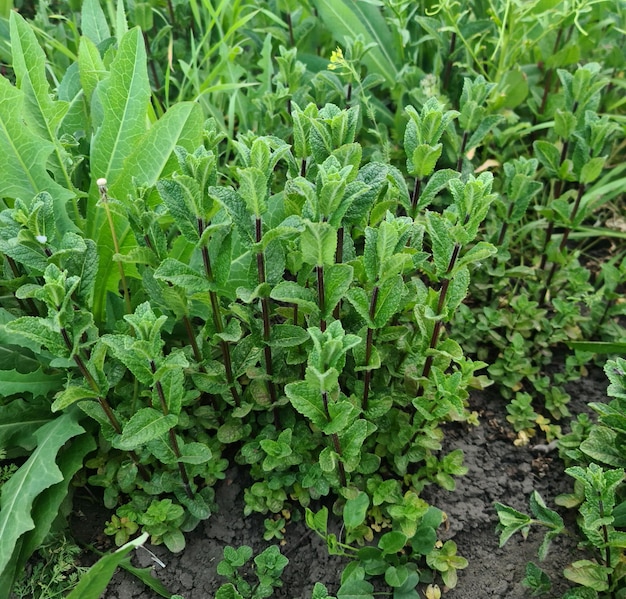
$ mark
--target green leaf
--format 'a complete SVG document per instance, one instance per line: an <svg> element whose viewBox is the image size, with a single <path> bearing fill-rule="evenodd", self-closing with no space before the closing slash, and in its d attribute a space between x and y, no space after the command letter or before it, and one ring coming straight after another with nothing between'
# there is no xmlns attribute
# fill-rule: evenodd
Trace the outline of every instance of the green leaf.
<svg viewBox="0 0 626 599"><path fill-rule="evenodd" d="M367 494L361 491L355 497L347 500L343 510L343 518L345 526L349 529L355 528L361 525L365 520L368 508L369 508L369 498Z"/></svg>
<svg viewBox="0 0 626 599"><path fill-rule="evenodd" d="M617 443L617 433L609 428L600 425L592 427L589 435L580 445L580 450L594 460L616 467L626 468L626 458Z"/></svg>
<svg viewBox="0 0 626 599"><path fill-rule="evenodd" d="M122 434L116 445L119 449L126 450L131 450L141 446L152 440L165 434L176 425L178 419L173 413L166 416L162 413L152 408L143 408L135 413L124 427Z"/></svg>
<svg viewBox="0 0 626 599"><path fill-rule="evenodd" d="M58 412L63 410L78 401L86 399L97 399L100 395L89 387L83 386L75 386L71 385L58 393L51 408L52 412Z"/></svg>
<svg viewBox="0 0 626 599"><path fill-rule="evenodd" d="M305 229L300 236L301 248L304 262L311 265L318 266L330 265L334 263L337 244L337 230L327 223L319 222L304 221Z"/></svg>
<svg viewBox="0 0 626 599"><path fill-rule="evenodd" d="M378 289L378 297L375 309L373 323L375 328L380 328L384 327L392 316L396 314L400 306L404 291L404 283L401 275L397 275L396 277L385 280Z"/></svg>
<svg viewBox="0 0 626 599"><path fill-rule="evenodd" d="M482 261L497 253L497 248L489 243L480 241L468 251L456 262L454 270L462 268L463 266Z"/></svg>
<svg viewBox="0 0 626 599"><path fill-rule="evenodd" d="M170 179L162 180L157 183L157 189L174 220L184 237L192 243L197 243L200 238L200 234L198 226L198 219L203 217L201 206L202 200L202 192L196 180L191 177L185 175Z"/></svg>
<svg viewBox="0 0 626 599"><path fill-rule="evenodd" d="M431 239L432 246L433 258L437 271L437 275L441 277L447 274L454 247L454 242L449 231L449 223L440 214L428 211L426 215L427 230Z"/></svg>
<svg viewBox="0 0 626 599"><path fill-rule="evenodd" d="M42 546L54 523L58 518L62 503L67 500L69 488L74 476L82 467L85 456L96 448L95 440L91 435L85 434L75 438L60 451L56 460L63 477L62 481L51 486L41 493L34 501L31 516L36 524L35 528L25 534L21 540L21 545L19 555L15 555L16 560L12 560L16 567L14 574L17 575L26 564L28 560L38 548ZM0 583L4 583L9 572L4 571L0 577Z"/></svg>
<svg viewBox="0 0 626 599"><path fill-rule="evenodd" d="M31 451L36 446L36 439L32 436L40 427L49 422L54 418L51 414L47 403L27 402L22 399L16 399L0 407L0 448L8 448L14 446L19 446Z"/></svg>
<svg viewBox="0 0 626 599"><path fill-rule="evenodd" d="M111 65L109 78L101 82L95 92L102 105L102 121L95 134L91 146L90 164L93 179L90 205L91 211L97 198L96 178L105 177L109 185L113 185L123 170L125 161L133 152L145 133L147 109L150 95L150 87L147 73L145 44L139 28L133 28L121 39L118 51ZM91 230L98 231L93 224Z"/></svg>
<svg viewBox="0 0 626 599"><path fill-rule="evenodd" d="M98 85L108 74L101 57L98 49L94 42L87 37L81 37L79 44L78 63L80 82L84 92L87 102L91 102L92 95Z"/></svg>
<svg viewBox="0 0 626 599"><path fill-rule="evenodd" d="M143 533L142 535L119 548L118 550L101 558L82 576L79 583L67 597L67 599L99 599L107 587L117 568L129 553L137 547L144 544L148 538L148 533Z"/></svg>
<svg viewBox="0 0 626 599"><path fill-rule="evenodd" d="M561 163L559 150L554 144L542 140L538 140L533 143L535 154L544 168L546 168L548 175L552 177L556 176L560 169Z"/></svg>
<svg viewBox="0 0 626 599"><path fill-rule="evenodd" d="M9 561L21 536L36 526L31 515L32 504L44 490L63 480L63 475L55 461L59 451L67 441L85 431L77 422L77 412L64 414L39 428L34 434L37 444L36 448L28 459L2 487L0 498L0 550L0 572L2 572Z"/></svg>
<svg viewBox="0 0 626 599"><path fill-rule="evenodd" d="M608 576L614 569L608 568L589 560L578 560L563 569L563 573L566 578L576 583L595 590L599 592L605 591L609 588L608 581Z"/></svg>
<svg viewBox="0 0 626 599"><path fill-rule="evenodd" d="M295 304L306 314L311 314L316 315L319 311L313 291L298 284L292 281L282 281L273 288L270 293L270 297L277 301Z"/></svg>
<svg viewBox="0 0 626 599"><path fill-rule="evenodd" d="M370 301L365 290L361 287L354 287L349 289L346 295L346 299L350 302L369 328L374 328L374 322L371 318L369 313Z"/></svg>
<svg viewBox="0 0 626 599"><path fill-rule="evenodd" d="M353 270L352 266L345 264L333 264L324 269L325 297L325 312L320 316L323 318L329 318L335 307L346 294L352 282L353 274Z"/></svg>
<svg viewBox="0 0 626 599"><path fill-rule="evenodd" d="M406 566L402 565L397 567L395 566L391 566L386 569L384 577L386 583L390 586L394 588L402 587L406 582L409 576L409 572ZM399 598L395 596L395 592L394 595L395 599ZM419 598L417 594L414 595Z"/></svg>
<svg viewBox="0 0 626 599"><path fill-rule="evenodd" d="M382 535L378 543L378 547L386 554L392 554L400 552L406 546L408 539L406 535L398 531L392 531Z"/></svg>
<svg viewBox="0 0 626 599"><path fill-rule="evenodd" d="M580 183L586 185L595 181L601 174L606 162L607 157L595 157L589 159L582 167L579 179Z"/></svg>
<svg viewBox="0 0 626 599"><path fill-rule="evenodd" d="M6 331L14 331L27 338L45 347L54 355L58 357L67 357L69 352L63 340L60 332L50 320L38 317L24 316L11 321L6 324Z"/></svg>
<svg viewBox="0 0 626 599"><path fill-rule="evenodd" d="M264 173L257 168L251 167L237 170L240 185L239 189L239 193L241 197L245 202L248 209L255 217L260 218L267 210L268 181Z"/></svg>
<svg viewBox="0 0 626 599"><path fill-rule="evenodd" d="M174 150L178 144L190 145L194 147L201 142L202 114L199 105L193 102L179 102L173 106L147 131L136 145L134 151L124 160L123 167L117 180L111 182L109 189L111 196L123 202L129 201L129 196L134 195L135 186L151 187L155 184L165 171L169 160Z"/></svg>
<svg viewBox="0 0 626 599"><path fill-rule="evenodd" d="M496 502L494 504L499 520L498 530L500 531L500 548L504 545L512 535L520 530L526 539L532 520L529 516L510 507Z"/></svg>
<svg viewBox="0 0 626 599"><path fill-rule="evenodd" d="M100 259L94 303L94 316L97 322L104 318L106 294L109 290L117 292L119 275L118 267L111 260L114 250L111 232L107 222L106 212L99 204L100 195L97 182L101 178L106 179L109 188L113 188L124 171L125 163L143 140L147 125L147 112L150 95L150 87L147 73L145 43L139 29L135 28L127 33L120 41L117 53L111 64L109 77L99 83L94 93L94 102L98 102L102 107L100 123L95 123L96 129L91 145L90 160L91 185L87 206L86 237L96 241ZM132 247L135 241L129 238L129 226L127 220L115 215L113 219L119 246L123 248ZM125 202L126 197L115 198Z"/></svg>
<svg viewBox="0 0 626 599"><path fill-rule="evenodd" d="M232 583L228 583L219 587L215 595L215 599L245 599L237 590Z"/></svg>
<svg viewBox="0 0 626 599"><path fill-rule="evenodd" d="M106 17L103 11L99 0L83 0L81 14L81 28L83 35L89 38L94 44L98 44L103 41L111 37Z"/></svg>
<svg viewBox="0 0 626 599"><path fill-rule="evenodd" d="M60 373L45 373L41 367L34 372L21 373L16 370L0 370L0 397L8 397L12 395L24 393L30 393L34 398L46 396L51 392L59 389L64 383L65 377Z"/></svg>
<svg viewBox="0 0 626 599"><path fill-rule="evenodd" d="M24 108L26 124L30 130L42 138L52 143L55 149L52 160L52 169L59 175L64 178L67 186L72 187L65 169L63 151L57 139L56 131L68 108L68 103L52 99L46 74L46 56L38 41L32 28L16 11L12 11L10 17L12 64L16 78L16 85L24 94Z"/></svg>
<svg viewBox="0 0 626 599"><path fill-rule="evenodd" d="M308 382L301 381L299 382L291 383L285 386L285 393L295 409L306 417L315 425L321 428L328 422L321 395L318 389L313 388Z"/></svg>
<svg viewBox="0 0 626 599"><path fill-rule="evenodd" d="M351 579L342 584L337 593L337 599L374 599L374 587L368 581L355 579Z"/></svg>
<svg viewBox="0 0 626 599"><path fill-rule="evenodd" d="M389 87L395 87L397 82L399 62L392 34L386 21L377 7L364 2L354 2L350 0L313 0L315 5L324 24L334 35L337 41L345 45L348 37L354 39L358 35L362 36L365 46L371 43L376 45L362 59L371 72L381 75Z"/></svg>
<svg viewBox="0 0 626 599"><path fill-rule="evenodd" d="M410 174L420 179L428 176L432 174L435 168L436 164L442 153L443 145L440 143L433 146L426 144L421 144L416 147L412 157L412 171Z"/></svg>
<svg viewBox="0 0 626 599"><path fill-rule="evenodd" d="M294 347L303 344L309 340L309 335L306 329L299 326L284 324L273 325L270 334L269 346L274 347Z"/></svg>
<svg viewBox="0 0 626 599"><path fill-rule="evenodd" d="M0 77L0 151L3 157L3 166L0 178L0 194L7 198L20 198L28 205L39 192L47 191L54 200L54 209L56 221L62 232L72 227L67 215L66 202L74 197L74 193L55 182L47 171L48 159L56 147L52 142L41 137L24 125L26 108L24 92L13 87L7 79Z"/></svg>
<svg viewBox="0 0 626 599"><path fill-rule="evenodd" d="M172 258L166 258L157 269L153 275L155 279L165 281L182 288L188 296L192 296L196 294L207 293L211 289L211 285L204 274L179 261Z"/></svg>

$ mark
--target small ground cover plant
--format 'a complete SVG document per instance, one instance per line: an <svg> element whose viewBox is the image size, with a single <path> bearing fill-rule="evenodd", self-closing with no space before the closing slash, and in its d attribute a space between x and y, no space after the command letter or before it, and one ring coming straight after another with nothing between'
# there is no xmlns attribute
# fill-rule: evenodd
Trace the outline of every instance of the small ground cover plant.
<svg viewBox="0 0 626 599"><path fill-rule="evenodd" d="M619 3L609 2L602 28L596 6L564 12L548 2L507 3L503 14L478 2L471 13L458 6L400 2L204 3L103 3L87 0L60 18L41 7L30 23L13 10L4 15L7 71L0 79L0 144L7 158L1 181L0 248L2 255L0 438L7 478L0 497L0 589L9 589L26 560L57 526L75 474L100 491L113 514L105 530L121 546L141 532L175 552L185 548L185 534L214 512L214 486L233 460L248 470L254 482L245 492L245 512L266 514L266 537L281 538L283 510L299 507L333 553L352 556L338 595L373 596L372 577L382 576L395 597L417 597L418 583L456 585L458 571L467 565L452 542L436 542L443 514L420 496L430 483L453 491L456 477L465 473L460 450L442 453L446 422L479 423L468 407L469 391L498 382L520 444L538 432L556 438L569 398L558 385L579 376L592 353L569 355L562 372L550 373L554 356L570 341L619 339L624 303L619 301L626 261L623 250L610 246L597 261L587 253L597 234L584 227L619 203L624 170L615 166L623 141L619 88ZM224 597L265 597L280 576L281 555L258 555L259 585L254 587L237 573L249 551L230 549L222 569L232 580L220 591ZM603 34L611 59L601 64L591 43L584 61L569 55L563 37L586 39ZM344 523L342 538L328 532L330 513ZM515 17L525 24L514 35L504 23ZM274 577L262 578L270 556ZM444 68L439 80L426 72ZM609 241L621 237L603 228Z"/></svg>

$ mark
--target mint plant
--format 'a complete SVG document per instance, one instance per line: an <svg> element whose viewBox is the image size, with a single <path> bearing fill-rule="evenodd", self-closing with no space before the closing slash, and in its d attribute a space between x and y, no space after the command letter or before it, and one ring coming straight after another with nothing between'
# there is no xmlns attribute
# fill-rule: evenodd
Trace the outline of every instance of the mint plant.
<svg viewBox="0 0 626 599"><path fill-rule="evenodd" d="M241 570L249 562L253 555L252 548L244 545L238 548L224 547L224 559L218 564L217 573L231 581L219 588L216 594L217 599L259 599L271 596L276 588L282 587L281 575L289 560L281 554L278 546L270 546L254 558L253 572L256 579L250 580L246 578Z"/></svg>
<svg viewBox="0 0 626 599"><path fill-rule="evenodd" d="M623 252L615 246L597 260L587 253L594 238L622 239L598 222L618 212L624 172L619 163L622 69L619 2L553 6L544 2L424 6L402 0L375 5L344 0L302 2L138 3L127 8L89 0L57 4L68 13L54 20L42 3L32 23L7 8L1 30L0 145L7 162L0 178L0 237L2 304L0 308L0 450L9 455L0 506L6 544L0 575L9 584L50 528L75 472L98 488L113 511L106 530L121 545L141 531L176 552L184 548L184 534L213 513L213 486L233 461L249 470L253 483L244 492L246 514L266 514L266 537L281 538L285 509L308 508L321 499L344 523L345 536L332 537L324 510L307 518L333 551L352 556L339 594L372 594L370 578L380 575L398 596L416 596L416 585L439 576L450 587L465 564L452 543L436 544L441 514L419 496L429 483L451 490L465 470L460 451L442 453L446 422L478 423L467 402L470 389L498 382L520 445L539 430L550 441L561 434L557 421L568 416L568 395L558 386L580 377L595 348L576 344L621 339ZM600 427L581 417L562 445L582 469L592 459L622 469L620 403L599 406ZM234 577L223 596L267 596L281 572L279 556L268 554L259 586ZM566 344L579 352L564 359L563 372L547 373ZM595 544L610 568L616 557Z"/></svg>

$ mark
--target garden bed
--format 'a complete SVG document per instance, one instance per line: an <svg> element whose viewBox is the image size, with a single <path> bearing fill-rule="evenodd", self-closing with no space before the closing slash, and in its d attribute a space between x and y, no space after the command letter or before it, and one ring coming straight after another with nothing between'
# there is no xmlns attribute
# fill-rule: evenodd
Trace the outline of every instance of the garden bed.
<svg viewBox="0 0 626 599"><path fill-rule="evenodd" d="M574 540L562 535L556 538L545 562L538 563L537 550L542 538L542 530L531 531L526 541L518 534L500 549L496 531L497 517L492 504L497 501L526 512L530 493L536 489L552 508L557 495L571 491L572 479L564 473L564 467L557 453L533 449L533 442L526 447L514 447L513 441L515 437L506 421L505 403L496 392L490 390L472 396L470 408L479 411L481 426L472 428L451 423L446 429L446 450L463 449L468 475L457 478L457 489L451 493L431 485L424 497L447 513L447 523L440 531L441 540L454 539L458 546L458 553L469 560L468 568L459 572L459 585L444 594L445 599L464 599L469 597L523 599L531 592L521 584L528 561L536 562L552 579L554 596L559 596L570 586L562 575L563 568L583 555ZM229 470L226 479L217 487L216 498L219 510L187 537L187 548L179 554L171 554L162 546L145 545L166 567L158 566L148 552L138 549L134 561L142 567L154 567L155 574L172 593L178 593L186 599L205 599L213 596L224 580L215 572L225 546L250 545L257 554L269 544L263 540L263 516L243 517L243 491L248 481L245 473L235 468ZM338 590L340 574L347 561L329 555L325 543L301 522L292 522L286 527L285 542L280 551L290 560L282 577L284 585L273 597L287 599L310 597L314 582L322 582L332 595ZM587 402L606 400L606 378L600 369L593 368L588 377L567 387L573 397L570 406L573 416L587 410ZM127 572L119 571L108 587L104 599L151 599L159 596ZM95 525L89 506L82 505L82 516L74 518L74 532L82 541L93 542L103 526L107 513L96 511L99 522ZM571 514L564 515L569 528L574 526Z"/></svg>

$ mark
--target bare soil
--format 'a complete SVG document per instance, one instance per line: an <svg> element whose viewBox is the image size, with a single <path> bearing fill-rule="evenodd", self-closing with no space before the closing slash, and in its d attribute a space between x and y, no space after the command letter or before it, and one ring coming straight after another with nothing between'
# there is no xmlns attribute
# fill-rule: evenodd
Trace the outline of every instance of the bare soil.
<svg viewBox="0 0 626 599"><path fill-rule="evenodd" d="M536 489L553 509L557 494L572 491L572 480L565 473L557 452L545 453L533 449L533 443L527 447L514 447L514 436L506 421L505 400L492 391L472 396L470 408L479 412L481 425L476 428L450 424L446 429L446 452L459 448L464 452L468 474L457 479L457 488L451 493L431 485L424 493L424 498L447 514L447 525L440 530L440 540L454 539L458 547L458 553L469 560L469 567L459 572L458 586L444 593L444 599L492 598L524 599L532 595L522 584L526 563L534 560L554 581L550 597L560 597L569 586L562 575L562 567L583 556L574 539L560 537L554 542L545 562L539 563L535 554L543 536L533 531L525 541L517 534L501 549L495 531L497 519L493 503L497 501L527 512L529 495ZM170 554L164 546L146 546L166 567L157 566L148 552L138 549L133 562L142 567L154 566L154 573L172 593L180 594L186 599L211 599L224 580L215 572L225 546L251 545L256 554L270 544L263 540L263 516L243 517L243 491L247 483L245 474L233 468L216 489L217 512L187 537L187 548L179 554ZM289 522L281 551L290 559L283 576L284 586L274 594L277 599L310 598L314 582L322 582L333 595L339 587L339 578L345 562L328 554L325 544L301 522ZM568 387L572 400L569 405L572 415L588 410L586 403L593 401L606 401L606 380L601 369L591 369L590 376ZM153 599L159 596L126 572L117 572L103 599ZM106 514L86 513L83 507L83 515L74 519L74 535L92 543L102 528ZM575 531L574 514L559 509L571 530Z"/></svg>

